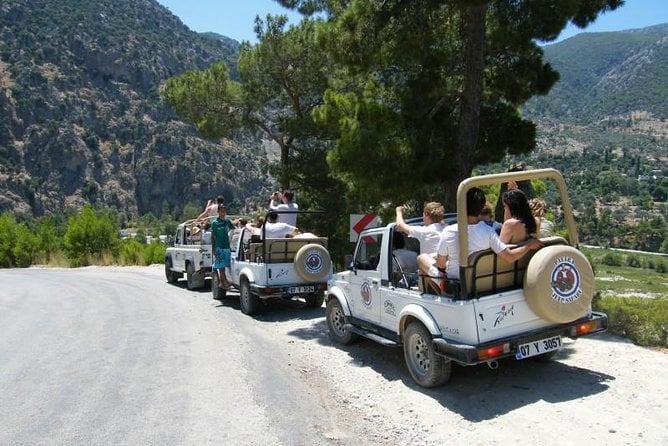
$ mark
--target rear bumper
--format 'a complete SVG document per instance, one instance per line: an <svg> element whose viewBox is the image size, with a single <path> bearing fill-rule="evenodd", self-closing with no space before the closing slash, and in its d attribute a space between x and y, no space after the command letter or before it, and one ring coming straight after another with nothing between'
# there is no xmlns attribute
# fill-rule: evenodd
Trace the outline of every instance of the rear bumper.
<svg viewBox="0 0 668 446"><path fill-rule="evenodd" d="M593 312L590 317L586 317L570 323L553 326L519 335L501 339L478 345L470 345L455 343L443 338L434 338L432 342L436 353L463 365L473 365L515 355L519 346L526 343L555 336L560 336L574 339L580 337L602 332L607 330L608 320L606 313Z"/></svg>
<svg viewBox="0 0 668 446"><path fill-rule="evenodd" d="M262 286L255 284L251 284L251 291L262 299L275 298L284 298L288 299L295 296L317 293L324 293L327 289L327 285L326 281L321 283L303 283L282 285L270 286Z"/></svg>

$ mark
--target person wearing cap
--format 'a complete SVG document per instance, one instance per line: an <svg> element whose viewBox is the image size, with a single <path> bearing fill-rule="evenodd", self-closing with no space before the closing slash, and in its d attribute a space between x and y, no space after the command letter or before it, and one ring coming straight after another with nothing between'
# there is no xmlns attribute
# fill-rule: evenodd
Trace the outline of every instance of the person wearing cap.
<svg viewBox="0 0 668 446"><path fill-rule="evenodd" d="M231 263L231 255L229 233L230 230L234 229L234 226L230 219L226 217L226 209L223 203L217 206L218 216L211 224L211 237L213 252L213 257L214 261L213 268L218 275L219 279L220 288L229 290L230 286L225 273L225 268L229 268Z"/></svg>

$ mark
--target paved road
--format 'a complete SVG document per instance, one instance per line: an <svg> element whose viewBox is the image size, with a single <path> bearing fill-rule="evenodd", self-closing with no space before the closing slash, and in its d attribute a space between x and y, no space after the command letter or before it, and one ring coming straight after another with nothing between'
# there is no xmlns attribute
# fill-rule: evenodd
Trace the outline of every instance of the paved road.
<svg viewBox="0 0 668 446"><path fill-rule="evenodd" d="M328 413L312 395L313 390L280 373L281 367L273 366L270 346L253 345L254 329L252 324L240 330L237 324L250 320L237 310L230 309L225 315L208 293L195 293L165 283L160 268L85 268L76 270L50 269L0 270L0 365L0 445L71 444L135 444L316 444L322 437L321 420L328 420Z"/></svg>
<svg viewBox="0 0 668 446"><path fill-rule="evenodd" d="M403 364L401 349L390 349L366 340L346 347L333 345L328 338L323 309L307 309L287 302L253 318L243 315L235 298L220 305L206 292L187 291L183 281L176 286L165 283L161 266L152 267L0 270L0 446L9 445L389 445L503 445L514 444L569 445L590 444L668 445L668 356L605 334L569 343L553 362L503 360L498 371L483 366L455 369L451 382L439 389L421 389L412 382Z"/></svg>

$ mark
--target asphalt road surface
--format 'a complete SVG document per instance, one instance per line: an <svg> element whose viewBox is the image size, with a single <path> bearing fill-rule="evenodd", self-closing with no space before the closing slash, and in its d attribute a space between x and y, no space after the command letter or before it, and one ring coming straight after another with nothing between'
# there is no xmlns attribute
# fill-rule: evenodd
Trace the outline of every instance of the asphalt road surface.
<svg viewBox="0 0 668 446"><path fill-rule="evenodd" d="M422 389L413 383L404 366L400 349L387 348L365 340L347 347L333 345L327 335L323 309L308 309L296 302L276 303L254 318L242 314L235 296L222 303L212 300L210 292L185 290L185 282L166 284L161 267L92 267L76 269L0 269L0 445L318 445L555 444L668 444L668 354L644 349L607 334L568 343L553 362L503 360L498 371L482 366L455 369L450 382L439 389Z"/></svg>

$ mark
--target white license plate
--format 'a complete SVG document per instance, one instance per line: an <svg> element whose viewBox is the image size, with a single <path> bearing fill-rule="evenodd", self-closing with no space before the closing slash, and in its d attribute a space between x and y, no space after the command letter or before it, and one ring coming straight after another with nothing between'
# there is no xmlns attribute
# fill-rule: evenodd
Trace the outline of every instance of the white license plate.
<svg viewBox="0 0 668 446"><path fill-rule="evenodd" d="M519 345L515 357L519 360L557 350L561 347L561 336L553 336L553 337L542 339Z"/></svg>
<svg viewBox="0 0 668 446"><path fill-rule="evenodd" d="M288 289L288 293L293 294L297 294L312 293L316 290L314 286L299 286L297 287L289 287Z"/></svg>

